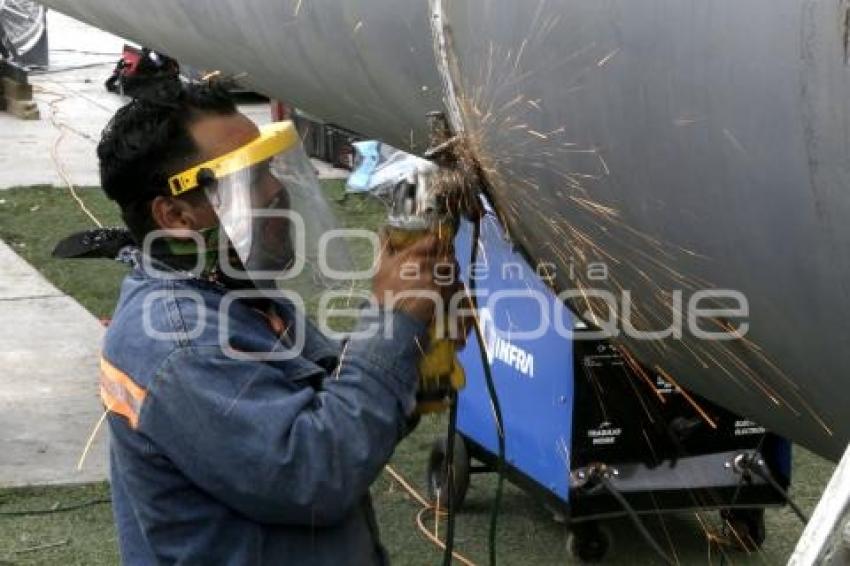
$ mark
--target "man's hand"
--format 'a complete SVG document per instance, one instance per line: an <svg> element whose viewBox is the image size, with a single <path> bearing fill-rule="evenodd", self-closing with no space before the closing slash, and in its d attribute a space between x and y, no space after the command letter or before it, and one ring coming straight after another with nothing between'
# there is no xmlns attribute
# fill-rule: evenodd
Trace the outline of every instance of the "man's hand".
<svg viewBox="0 0 850 566"><path fill-rule="evenodd" d="M398 251L393 249L385 237L384 251L379 259L378 269L373 282L373 292L378 303L404 312L427 324L433 320L435 309L435 296L442 297L444 304L448 304L449 297L458 289L456 278L450 281L446 274L452 270L455 275L459 273L452 245L441 240L435 235L426 235L408 247Z"/></svg>

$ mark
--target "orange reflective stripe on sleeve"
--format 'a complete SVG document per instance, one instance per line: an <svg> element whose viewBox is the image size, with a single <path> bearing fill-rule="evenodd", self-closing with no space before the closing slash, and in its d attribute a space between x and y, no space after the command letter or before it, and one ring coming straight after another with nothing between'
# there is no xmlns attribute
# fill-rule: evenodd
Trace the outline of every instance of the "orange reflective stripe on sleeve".
<svg viewBox="0 0 850 566"><path fill-rule="evenodd" d="M108 362L105 358L101 358L100 391L101 399L108 411L124 416L135 430L138 426L139 415L147 394L146 390L138 385L126 374Z"/></svg>

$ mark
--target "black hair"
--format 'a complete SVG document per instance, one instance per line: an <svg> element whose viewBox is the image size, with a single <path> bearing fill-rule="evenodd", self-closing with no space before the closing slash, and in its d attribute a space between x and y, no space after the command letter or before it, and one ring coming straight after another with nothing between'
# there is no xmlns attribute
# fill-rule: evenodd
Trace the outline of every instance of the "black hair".
<svg viewBox="0 0 850 566"><path fill-rule="evenodd" d="M167 185L169 177L192 165L199 152L188 128L200 118L210 115L232 115L238 111L225 87L208 83L184 85L175 81L144 92L117 111L104 130L97 149L102 187L108 197L119 205L125 223L137 241L141 242L146 234L156 228L151 213L151 203L157 196L170 194Z"/></svg>

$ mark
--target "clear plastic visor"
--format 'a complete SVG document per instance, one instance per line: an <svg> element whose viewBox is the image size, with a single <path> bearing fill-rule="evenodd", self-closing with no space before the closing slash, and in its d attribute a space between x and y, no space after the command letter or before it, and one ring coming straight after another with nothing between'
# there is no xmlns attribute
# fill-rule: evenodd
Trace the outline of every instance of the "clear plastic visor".
<svg viewBox="0 0 850 566"><path fill-rule="evenodd" d="M319 247L324 235L340 227L323 191L312 163L300 143L266 160L245 167L220 179L205 190L208 198L219 219L224 235L242 263L241 268L226 261L221 262L225 273L230 277L260 281L289 281L300 277L310 279L315 285L334 286L332 281L325 281L318 266L329 265L347 268L351 265L347 246L342 242Z"/></svg>

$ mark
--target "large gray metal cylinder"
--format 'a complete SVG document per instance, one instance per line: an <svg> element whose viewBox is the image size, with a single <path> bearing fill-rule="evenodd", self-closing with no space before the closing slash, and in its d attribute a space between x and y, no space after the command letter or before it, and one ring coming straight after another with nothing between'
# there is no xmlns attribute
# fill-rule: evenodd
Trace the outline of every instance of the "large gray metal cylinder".
<svg viewBox="0 0 850 566"><path fill-rule="evenodd" d="M728 342L700 340L686 332L682 340L621 340L639 359L658 372L827 456L837 457L850 437L850 387L844 384L850 357L850 182L850 78L847 0L719 0L714 2L653 0L433 1L443 19L434 38L428 4L421 0L246 0L47 0L47 4L70 15L162 51L190 65L247 73L247 81L259 90L291 102L320 117L417 152L425 147L425 113L442 107L448 93L456 124L465 130L492 186L491 195L512 236L533 260L557 266L557 289L598 287L618 294L630 290L638 310L632 318L643 330L667 327L676 290L682 292L684 303L700 289L727 289L742 292L749 304L747 339ZM604 261L611 270L605 282L590 281L586 267ZM709 326L737 325L739 320L719 315ZM445 58L435 56L434 39L442 40Z"/></svg>

